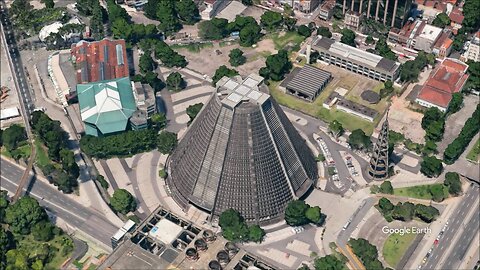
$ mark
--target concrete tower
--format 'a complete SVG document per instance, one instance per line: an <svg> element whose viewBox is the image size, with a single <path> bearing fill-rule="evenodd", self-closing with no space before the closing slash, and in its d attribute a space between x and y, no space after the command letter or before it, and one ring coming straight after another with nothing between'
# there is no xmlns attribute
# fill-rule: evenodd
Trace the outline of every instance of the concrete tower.
<svg viewBox="0 0 480 270"><path fill-rule="evenodd" d="M215 92L192 123L167 163L168 175L167 184L175 201L185 209L193 205L211 214L211 218L219 215L224 211L230 208L236 209L244 216L247 222L264 225L282 221L284 214L284 210L288 201L301 197L311 188L317 178L317 166L313 155L303 139L297 132L282 110L268 93L268 89L263 83L263 77L252 74L244 79L238 76L233 78L224 77L217 83Z"/></svg>
<svg viewBox="0 0 480 270"><path fill-rule="evenodd" d="M368 173L370 177L374 180L385 180L388 176L388 128L389 130L388 121L388 110L386 119L382 126L378 139L374 147L372 155L368 169Z"/></svg>

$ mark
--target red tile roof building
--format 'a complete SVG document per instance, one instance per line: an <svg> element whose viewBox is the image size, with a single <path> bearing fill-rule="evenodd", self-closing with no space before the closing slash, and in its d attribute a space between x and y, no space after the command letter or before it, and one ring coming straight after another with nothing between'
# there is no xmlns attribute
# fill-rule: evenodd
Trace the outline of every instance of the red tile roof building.
<svg viewBox="0 0 480 270"><path fill-rule="evenodd" d="M71 50L72 59L75 64L77 81L79 84L107 80L116 79L129 76L129 72L125 41L123 40L115 40L103 39L103 40L92 42L82 41L72 45Z"/></svg>
<svg viewBox="0 0 480 270"><path fill-rule="evenodd" d="M455 59L447 58L434 70L430 77L422 87L417 97L416 102L425 107L436 107L443 111L447 109L453 94L459 92L460 92L469 76L466 72L469 66Z"/></svg>
<svg viewBox="0 0 480 270"><path fill-rule="evenodd" d="M459 8L455 7L449 14L449 17L451 21L451 26L455 29L459 29L461 28L464 17L463 13Z"/></svg>
<svg viewBox="0 0 480 270"><path fill-rule="evenodd" d="M439 59L443 59L449 55L451 51L453 43L453 41L450 37L450 32L444 30L436 42L434 46L432 51Z"/></svg>

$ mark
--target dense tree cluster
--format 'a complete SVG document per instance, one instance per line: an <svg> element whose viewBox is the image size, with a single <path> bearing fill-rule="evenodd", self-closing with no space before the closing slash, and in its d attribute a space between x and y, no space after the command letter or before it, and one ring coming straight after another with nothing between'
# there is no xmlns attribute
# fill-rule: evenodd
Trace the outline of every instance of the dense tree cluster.
<svg viewBox="0 0 480 270"><path fill-rule="evenodd" d="M355 32L352 31L352 30L345 28L344 28L341 33L342 35L340 42L351 46L354 47L356 47L355 37L356 38Z"/></svg>
<svg viewBox="0 0 480 270"><path fill-rule="evenodd" d="M460 195L462 192L462 184L460 180L459 174L455 172L447 172L445 175L444 185L448 187L449 194L456 196Z"/></svg>
<svg viewBox="0 0 480 270"><path fill-rule="evenodd" d="M244 54L243 51L237 48L233 49L232 49L229 54L229 63L234 67L240 66L246 62L246 57L242 54Z"/></svg>
<svg viewBox="0 0 480 270"><path fill-rule="evenodd" d="M285 74L289 72L292 67L292 63L289 60L287 51L282 49L283 50L279 50L277 54L269 55L266 60L266 67L262 67L259 71L259 74L266 79L270 79L274 81L279 81L283 80Z"/></svg>
<svg viewBox="0 0 480 270"><path fill-rule="evenodd" d="M312 30L306 25L302 25L300 26L299 26L297 30L298 34L306 38L310 37L312 33Z"/></svg>
<svg viewBox="0 0 480 270"><path fill-rule="evenodd" d="M366 269L370 269L381 270L385 269L382 264L378 259L378 251L376 247L368 242L368 240L361 238L357 239L351 239L347 242L352 249L354 253L362 262Z"/></svg>
<svg viewBox="0 0 480 270"><path fill-rule="evenodd" d="M1 135L2 145L5 146L6 150L12 153L14 151L23 143L26 142L27 136L24 127L17 124L14 124L2 131Z"/></svg>
<svg viewBox="0 0 480 270"><path fill-rule="evenodd" d="M28 196L21 197L15 204L10 204L8 198L6 191L0 190L0 269L46 269L55 268L50 265L48 265L59 252L64 257L73 251L73 241L68 237L63 235L62 231L49 222L45 210L40 206L36 200ZM62 242L62 249L59 250L47 243L57 236Z"/></svg>
<svg viewBox="0 0 480 270"><path fill-rule="evenodd" d="M239 32L240 45L245 47L249 47L256 43L260 40L261 36L261 28L253 17L249 17L237 16L234 22L228 24L229 29L230 28L231 32Z"/></svg>
<svg viewBox="0 0 480 270"><path fill-rule="evenodd" d="M471 60L470 59L467 63L469 66L467 71L470 75L463 89L464 92L469 92L472 90L476 89L480 89L480 62L475 62Z"/></svg>
<svg viewBox="0 0 480 270"><path fill-rule="evenodd" d="M452 98L449 104L447 111L448 114L453 114L457 112L462 108L463 104L463 94L461 93L454 93L453 95L452 93Z"/></svg>
<svg viewBox="0 0 480 270"><path fill-rule="evenodd" d="M428 206L421 204L417 204L415 205L409 202L401 203L400 201L397 205L393 205L387 198L381 198L376 206L376 207L385 218L387 221L398 220L407 222L411 220L415 217L417 217L426 223L430 223L436 219L440 214L437 208L432 206ZM441 185L438 186L441 188Z"/></svg>
<svg viewBox="0 0 480 270"><path fill-rule="evenodd" d="M283 18L282 14L273 11L267 10L261 16L260 22L261 22L262 27L269 31L272 31L280 29L283 25Z"/></svg>
<svg viewBox="0 0 480 270"><path fill-rule="evenodd" d="M212 78L212 84L215 86L218 81L225 76L227 77L231 77L235 76L239 74L236 70L232 69L230 69L224 65L222 65L216 70L214 75Z"/></svg>
<svg viewBox="0 0 480 270"><path fill-rule="evenodd" d="M204 104L202 103L195 103L197 104L190 105L186 110L187 115L190 117L189 123L191 123L195 118L198 114L202 108Z"/></svg>
<svg viewBox="0 0 480 270"><path fill-rule="evenodd" d="M348 138L348 142L352 149L360 149L358 150L364 149L368 149L370 148L372 143L369 136L366 135L364 131L360 129L357 129L352 131Z"/></svg>
<svg viewBox="0 0 480 270"><path fill-rule="evenodd" d="M478 16L478 12L480 9L480 1L476 0L465 0L464 3L463 9L464 21L463 19L462 25L468 32L472 32L472 33L476 31L480 28L480 16Z"/></svg>
<svg viewBox="0 0 480 270"><path fill-rule="evenodd" d="M394 93L395 89L393 86L393 82L391 81L385 81L384 86L380 91L380 96L381 98L385 98L389 96L393 93Z"/></svg>
<svg viewBox="0 0 480 270"><path fill-rule="evenodd" d="M80 171L74 157L74 153L67 148L67 136L65 132L61 127L59 121L54 121L46 114L40 111L32 112L31 125L34 132L48 149L48 155L51 160L60 164L61 165L61 169L51 163L45 166L40 168L49 181L55 185L60 191L71 194L78 185L77 179Z"/></svg>
<svg viewBox="0 0 480 270"><path fill-rule="evenodd" d="M165 86L164 82L160 79L158 78L158 74L152 71L148 71L143 76L139 74L137 74L131 78L135 82L140 82L143 84L148 84L157 92L164 88Z"/></svg>
<svg viewBox="0 0 480 270"><path fill-rule="evenodd" d="M230 33L229 29L227 28L228 22L228 20L221 18L212 18L211 20L201 21L198 25L199 33L199 37L200 37L207 40L219 40L228 36Z"/></svg>
<svg viewBox="0 0 480 270"><path fill-rule="evenodd" d="M480 105L476 105L478 106L472 115L466 122L457 138L455 138L453 142L449 144L444 152L444 159L445 163L449 164L453 164L459 157L461 155L472 139L480 130Z"/></svg>
<svg viewBox="0 0 480 270"><path fill-rule="evenodd" d="M324 27L320 26L317 30L317 35L319 35L323 37L330 38L332 37L332 33L330 31L328 27Z"/></svg>
<svg viewBox="0 0 480 270"><path fill-rule="evenodd" d="M413 60L408 61L401 66L400 75L400 80L404 82L412 82L417 80L419 75L421 71L427 64L432 65L434 65L435 61L435 56L432 54L426 54L425 52L421 51L420 51L415 59Z"/></svg>
<svg viewBox="0 0 480 270"><path fill-rule="evenodd" d="M170 142L163 141L159 136L155 130L145 129L146 130L128 131L118 134L102 137L98 137L87 135L83 136L80 141L80 146L83 152L88 155L95 158L103 158L131 156L140 153L153 150L157 147L163 147L165 143L169 146Z"/></svg>
<svg viewBox="0 0 480 270"><path fill-rule="evenodd" d="M239 212L233 209L229 209L221 213L219 220L219 224L222 229L222 234L226 239L230 241L241 242L246 242L250 241L257 242L261 242L265 235L265 231L257 225L248 226L244 219Z"/></svg>
<svg viewBox="0 0 480 270"><path fill-rule="evenodd" d="M443 170L443 166L442 161L434 156L427 156L425 157L424 157L421 163L421 167L420 171L425 175L428 177L437 177L441 174Z"/></svg>
<svg viewBox="0 0 480 270"><path fill-rule="evenodd" d="M137 204L135 199L132 194L130 194L127 190L123 189L118 189L114 191L113 195L110 199L110 204L112 208L116 211L125 215L125 214L135 211L137 207Z"/></svg>
<svg viewBox="0 0 480 270"><path fill-rule="evenodd" d="M442 28L444 28L449 25L451 21L449 17L446 13L439 13L432 22L432 25Z"/></svg>
<svg viewBox="0 0 480 270"><path fill-rule="evenodd" d="M327 255L323 257L315 258L314 263L315 270L340 270L347 269L345 263L338 259L338 258L331 254L332 255Z"/></svg>
<svg viewBox="0 0 480 270"><path fill-rule="evenodd" d="M422 119L422 123L421 124L422 128L426 131L426 141L431 140L429 141L437 142L442 140L445 127L445 115L439 109L435 107L431 107L426 110Z"/></svg>
<svg viewBox="0 0 480 270"><path fill-rule="evenodd" d="M178 143L177 134L163 130L157 137L157 146L159 151L163 154L171 154L174 149Z"/></svg>
<svg viewBox="0 0 480 270"><path fill-rule="evenodd" d="M161 61L162 64L167 67L177 67L181 68L185 67L188 63L183 55L179 54L168 46L164 41L156 39L152 39L148 38L149 39L144 39L139 42L139 47L145 52L149 51L153 51L156 59Z"/></svg>
<svg viewBox="0 0 480 270"><path fill-rule="evenodd" d="M311 222L315 224L321 225L325 219L325 215L321 213L321 209L318 206L312 207L304 202L303 200L291 200L287 205L285 212L285 220L288 225L293 226L298 226L307 224Z"/></svg>
<svg viewBox="0 0 480 270"><path fill-rule="evenodd" d="M343 134L344 130L344 129L341 123L336 120L335 120L331 122L330 122L328 127L331 134L336 138L337 138Z"/></svg>
<svg viewBox="0 0 480 270"><path fill-rule="evenodd" d="M198 21L200 17L199 15L199 11L193 0L150 0L144 7L144 13L148 18L160 21L159 29L167 35L169 35L176 32L182 28L182 23L185 24L192 25Z"/></svg>
<svg viewBox="0 0 480 270"><path fill-rule="evenodd" d="M140 72L145 73L149 72L150 71L154 71L157 67L158 65L156 61L152 58L150 50L142 54L139 59L139 64Z"/></svg>
<svg viewBox="0 0 480 270"><path fill-rule="evenodd" d="M396 61L398 57L396 55L390 48L387 44L386 39L385 37L381 37L376 43L375 48L376 55L377 54L383 57L391 60Z"/></svg>

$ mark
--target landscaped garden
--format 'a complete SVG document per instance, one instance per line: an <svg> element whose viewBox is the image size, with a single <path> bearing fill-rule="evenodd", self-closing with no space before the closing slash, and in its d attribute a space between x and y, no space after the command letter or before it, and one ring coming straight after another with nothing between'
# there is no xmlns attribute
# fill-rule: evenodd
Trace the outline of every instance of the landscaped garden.
<svg viewBox="0 0 480 270"><path fill-rule="evenodd" d="M395 188L394 191L394 195L399 196L414 198L420 199L431 200L433 199L432 190L433 189L441 189L443 190L444 198L448 198L449 194L448 191L448 187L447 187L442 184L434 184L430 185L423 185L401 188Z"/></svg>

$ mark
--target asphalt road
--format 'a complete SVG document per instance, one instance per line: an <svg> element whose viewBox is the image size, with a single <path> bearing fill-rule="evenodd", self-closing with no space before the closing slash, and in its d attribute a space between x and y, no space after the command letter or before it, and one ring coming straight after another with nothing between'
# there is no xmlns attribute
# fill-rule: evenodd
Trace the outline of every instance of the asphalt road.
<svg viewBox="0 0 480 270"><path fill-rule="evenodd" d="M473 234L479 229L478 220L478 214L473 216L477 216L476 222L472 222L464 223L466 217L479 195L479 190L478 186L472 186L467 192L462 202L458 205L449 219L449 223L444 233L440 239L438 245L434 246L430 256L422 267L422 269L437 269L437 265L442 258L448 254L444 254L450 246L452 246L455 235L462 230L468 235L472 234L472 237L466 239L473 239ZM456 244L452 250L454 253L454 257L463 256L464 252L461 254L457 253L460 248L465 245L465 242L457 241ZM452 258L449 256L446 260L449 264L448 260ZM449 268L443 267L443 269L455 269L453 268Z"/></svg>
<svg viewBox="0 0 480 270"><path fill-rule="evenodd" d="M54 216L58 217L68 223L72 230L77 229L97 240L100 243L109 247L112 244L110 239L118 229L115 225L111 224L102 214L91 208L87 208L61 193L52 186L39 180L33 180L28 194L38 200L40 204L46 208L48 212ZM15 192L23 172L20 168L2 159L0 187L13 193ZM73 231L67 231L68 234Z"/></svg>

